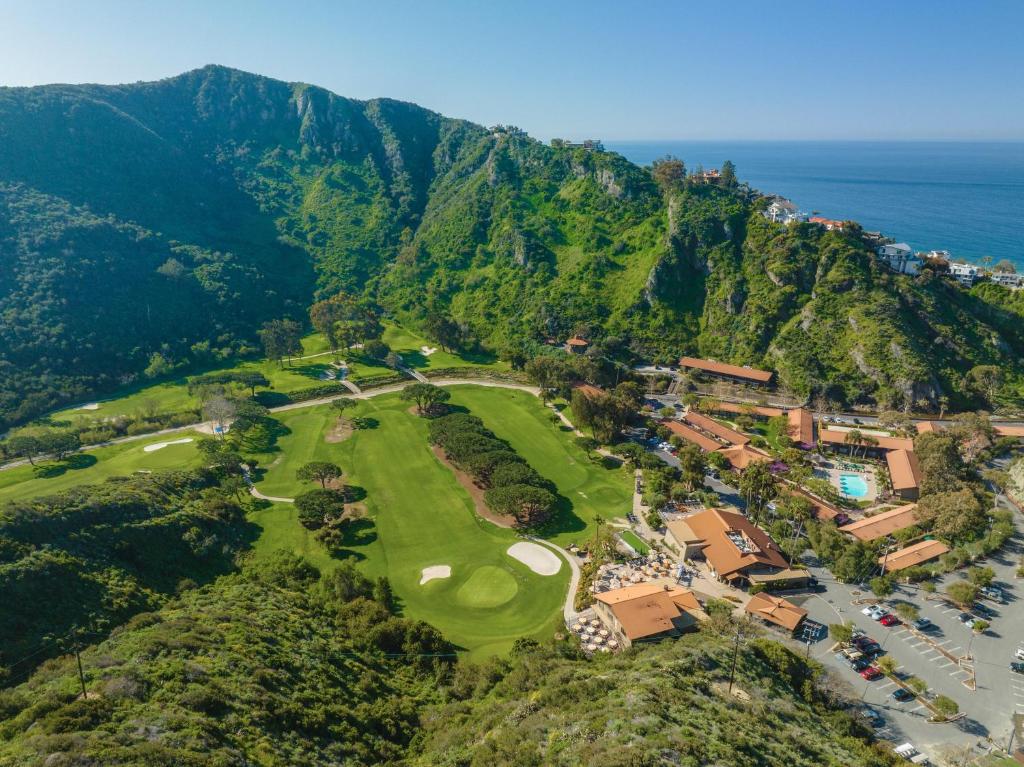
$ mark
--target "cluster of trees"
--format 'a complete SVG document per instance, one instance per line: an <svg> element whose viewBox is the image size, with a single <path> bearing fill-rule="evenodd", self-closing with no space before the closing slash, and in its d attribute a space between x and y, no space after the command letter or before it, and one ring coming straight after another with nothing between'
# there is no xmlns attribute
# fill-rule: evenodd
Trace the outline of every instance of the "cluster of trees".
<svg viewBox="0 0 1024 767"><path fill-rule="evenodd" d="M578 425L589 429L597 440L603 443L613 442L620 431L634 419L643 399L643 391L639 385L631 381L626 381L618 385L613 391L597 394L578 388L572 390L571 403L574 417Z"/></svg>
<svg viewBox="0 0 1024 767"><path fill-rule="evenodd" d="M402 400L415 403L417 411L420 415L437 415L445 411L445 403L449 401L451 396L449 391L429 383L415 383L404 387L400 395Z"/></svg>
<svg viewBox="0 0 1024 767"><path fill-rule="evenodd" d="M466 413L455 413L432 420L429 426L429 438L431 443L441 448L452 463L472 476L477 483L486 490L484 499L489 509L498 514L513 517L518 528L538 528L549 520L556 509L558 499L550 482L542 477L532 468L504 441L499 439L485 427L481 419Z"/></svg>
<svg viewBox="0 0 1024 767"><path fill-rule="evenodd" d="M0 443L0 455L7 458L28 460L30 464L35 465L36 460L43 457L49 457L57 461L62 461L70 454L75 452L83 445L79 434L74 431L45 428L33 428L23 430Z"/></svg>
<svg viewBox="0 0 1024 767"><path fill-rule="evenodd" d="M658 186L664 193L679 192L696 184L705 184L704 169L702 165L698 165L692 174L688 174L684 161L668 153L664 157L654 160L651 166L651 175ZM726 189L735 189L738 185L735 164L726 159L722 164L716 184Z"/></svg>
<svg viewBox="0 0 1024 767"><path fill-rule="evenodd" d="M376 307L367 299L344 292L339 292L330 298L314 303L309 309L309 317L313 328L324 335L328 342L331 350L347 351L354 344L367 342L372 339L379 339L383 332Z"/></svg>

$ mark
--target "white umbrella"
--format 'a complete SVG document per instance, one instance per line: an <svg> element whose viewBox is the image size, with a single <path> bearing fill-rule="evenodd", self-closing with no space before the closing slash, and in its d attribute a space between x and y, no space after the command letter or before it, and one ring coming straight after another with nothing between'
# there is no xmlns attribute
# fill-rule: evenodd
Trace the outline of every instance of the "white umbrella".
<svg viewBox="0 0 1024 767"><path fill-rule="evenodd" d="M601 623L599 619L593 618L590 622L591 626L595 627L600 627Z"/></svg>
<svg viewBox="0 0 1024 767"><path fill-rule="evenodd" d="M595 636L593 639L594 642L598 644L603 644L605 640L606 639L602 636Z"/></svg>
<svg viewBox="0 0 1024 767"><path fill-rule="evenodd" d="M588 635L592 635L596 633L596 629L592 626L588 626L587 628L586 626L586 632Z"/></svg>
<svg viewBox="0 0 1024 767"><path fill-rule="evenodd" d="M609 648L607 646L603 646L599 648L601 652L606 653L610 652Z"/></svg>
<svg viewBox="0 0 1024 767"><path fill-rule="evenodd" d="M608 630L604 629L600 629L598 633L601 637L606 638L610 635L609 634Z"/></svg>
<svg viewBox="0 0 1024 767"><path fill-rule="evenodd" d="M586 648L589 652L593 652L597 650L597 645L592 643L588 644Z"/></svg>
<svg viewBox="0 0 1024 767"><path fill-rule="evenodd" d="M618 647L618 643L617 640L613 639L609 639L607 643L608 647L614 648Z"/></svg>

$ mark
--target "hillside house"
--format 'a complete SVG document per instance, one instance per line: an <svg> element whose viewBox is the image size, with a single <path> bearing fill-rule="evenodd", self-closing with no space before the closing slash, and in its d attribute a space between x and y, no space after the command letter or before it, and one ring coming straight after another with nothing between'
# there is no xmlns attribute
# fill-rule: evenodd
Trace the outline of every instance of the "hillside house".
<svg viewBox="0 0 1024 767"><path fill-rule="evenodd" d="M990 280L994 283L1013 290L1017 290L1024 286L1024 275L1005 272L993 272L990 276Z"/></svg>
<svg viewBox="0 0 1024 767"><path fill-rule="evenodd" d="M817 216L813 216L809 218L809 223L820 225L829 231L842 231L844 228L844 222L823 217Z"/></svg>
<svg viewBox="0 0 1024 767"><path fill-rule="evenodd" d="M961 284L967 287L971 287L977 280L980 274L980 270L978 266L964 262L950 262L949 267L949 274Z"/></svg>
<svg viewBox="0 0 1024 767"><path fill-rule="evenodd" d="M876 251L879 259L895 272L903 274L916 275L920 270L924 262L907 243L890 243L879 246Z"/></svg>
<svg viewBox="0 0 1024 767"><path fill-rule="evenodd" d="M806 215L802 212L790 201L784 198L776 197L763 212L763 216L771 222L787 225L793 223L801 222L806 220Z"/></svg>
<svg viewBox="0 0 1024 767"><path fill-rule="evenodd" d="M710 183L718 183L721 178L720 170L712 168L707 170L696 172L691 177L695 183L701 183L705 184Z"/></svg>
<svg viewBox="0 0 1024 767"><path fill-rule="evenodd" d="M566 341L565 347L568 352L576 354L582 354L586 352L590 345L588 341L581 337L577 336L573 336Z"/></svg>

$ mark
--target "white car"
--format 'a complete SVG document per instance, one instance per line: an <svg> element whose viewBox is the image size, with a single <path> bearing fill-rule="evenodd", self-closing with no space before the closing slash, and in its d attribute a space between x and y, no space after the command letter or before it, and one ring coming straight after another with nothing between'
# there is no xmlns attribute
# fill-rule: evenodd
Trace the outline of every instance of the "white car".
<svg viewBox="0 0 1024 767"><path fill-rule="evenodd" d="M862 609L862 614L876 621L881 619L886 613L884 609L877 605L870 605Z"/></svg>
<svg viewBox="0 0 1024 767"><path fill-rule="evenodd" d="M1015 657L1019 660L1020 660L1024 661L1024 648L1018 648L1015 652Z"/></svg>

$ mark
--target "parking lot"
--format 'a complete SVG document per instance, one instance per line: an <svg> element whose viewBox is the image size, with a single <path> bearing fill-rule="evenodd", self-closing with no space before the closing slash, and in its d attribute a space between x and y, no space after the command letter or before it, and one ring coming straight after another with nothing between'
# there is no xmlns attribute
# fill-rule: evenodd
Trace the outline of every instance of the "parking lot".
<svg viewBox="0 0 1024 767"><path fill-rule="evenodd" d="M831 639L815 644L811 653L847 684L854 698L862 700L885 718L885 725L877 730L879 737L898 742L911 741L926 753L942 744L973 744L988 738L1005 748L1010 740L1014 714L1024 715L1024 675L1012 672L1008 667L1024 637L1024 602L1015 575L1021 549L1019 533L1004 550L983 563L993 568L1006 596L1005 604L985 603L992 613L990 629L977 635L958 620L962 611L915 587L900 587L884 604L890 608L899 602L909 602L934 625L927 631L917 632L902 624L887 628L861 612L871 594L854 585L837 583L826 569L810 567L824 588L823 592L792 599L808 610L810 618L823 623L849 622L877 641L884 652L897 663L897 674L904 678L915 676L927 683L931 694L948 696L957 702L965 717L951 724L928 724L929 710L917 699L900 704L890 697L899 685L887 678L866 682L848 663L835 659ZM940 593L946 584L960 577L954 573L938 583Z"/></svg>

